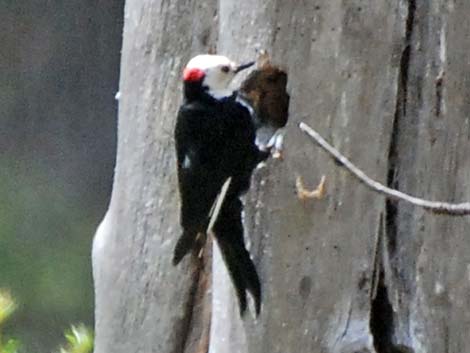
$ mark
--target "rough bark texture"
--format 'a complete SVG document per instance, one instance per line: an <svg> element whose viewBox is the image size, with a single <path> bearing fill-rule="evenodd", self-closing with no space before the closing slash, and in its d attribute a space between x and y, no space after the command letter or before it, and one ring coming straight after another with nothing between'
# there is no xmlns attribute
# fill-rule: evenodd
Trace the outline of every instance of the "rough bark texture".
<svg viewBox="0 0 470 353"><path fill-rule="evenodd" d="M470 5L441 0L425 1L345 1L219 0L217 51L238 60L253 58L256 49L267 49L275 62L286 70L291 101L284 162L271 161L257 173L246 202L245 223L251 251L263 282L263 305L261 317L240 319L234 294L218 252L214 256L213 303L209 352L215 353L256 352L466 352L469 348L468 288L470 283L468 220L431 215L399 203L388 203L359 184L309 143L296 126L302 120L315 127L347 156L375 178L410 193L430 198L461 201L469 197L469 138L467 60L469 24L465 17ZM94 253L97 290L97 352L182 352L190 325L191 290L200 272L170 268L169 259L179 229L172 144L170 136L178 98L178 72L205 23L217 30L212 18L216 3L185 18L186 2L176 0L167 5L127 2L122 69L118 162L112 202L100 238L104 247ZM293 190L297 173L314 185L326 173L329 193L324 201L301 204Z"/></svg>
<svg viewBox="0 0 470 353"><path fill-rule="evenodd" d="M460 3L444 1L411 1L407 33L409 44L402 63L402 88L394 128L390 163L390 183L400 189L418 195L440 200L460 201L470 198L470 154L469 101L470 83L468 79L468 61L464 56L470 45L469 35L470 23L464 14L470 12L470 3L464 2ZM452 218L435 216L403 204L391 204L389 208L387 233L389 260L386 267L388 298L395 312L386 326L387 334L394 344L411 347L416 352L465 352L470 350L470 314L468 310L470 297L470 244L468 240L470 225L469 218Z"/></svg>
<svg viewBox="0 0 470 353"><path fill-rule="evenodd" d="M299 121L304 120L320 129L336 145L379 179L386 180L388 147L394 117L396 88L401 50L404 45L406 10L383 0L374 8L357 3L336 1L297 4L277 0L264 7L260 2L241 1L237 2L222 2L220 16L219 51L234 54L245 48L246 53L253 49L246 42L272 52L274 63L284 66L288 74L291 98L289 127L287 131L285 160L282 164L272 163L258 174L259 183L250 196L247 223L248 233L252 236L253 248L264 285L264 310L258 322L247 321L248 343L246 352L326 351L337 352L373 351L373 338L370 331L371 293L377 253L379 221L385 210L383 200L359 186L343 172L334 168L324 155L313 149L296 128ZM328 196L326 200L304 205L297 200L293 188L297 172L316 184L322 174L328 174ZM235 40L228 29L240 26L242 33Z"/></svg>

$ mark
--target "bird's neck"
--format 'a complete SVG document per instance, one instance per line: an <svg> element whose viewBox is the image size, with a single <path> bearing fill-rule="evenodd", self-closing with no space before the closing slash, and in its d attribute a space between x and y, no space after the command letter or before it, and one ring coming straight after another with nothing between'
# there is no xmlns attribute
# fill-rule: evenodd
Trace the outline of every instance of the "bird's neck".
<svg viewBox="0 0 470 353"><path fill-rule="evenodd" d="M203 101L215 103L232 97L237 93L232 90L228 89L218 90L211 90L207 87L203 86L199 83L189 82L185 82L184 87L184 96L186 101L195 101L193 100Z"/></svg>

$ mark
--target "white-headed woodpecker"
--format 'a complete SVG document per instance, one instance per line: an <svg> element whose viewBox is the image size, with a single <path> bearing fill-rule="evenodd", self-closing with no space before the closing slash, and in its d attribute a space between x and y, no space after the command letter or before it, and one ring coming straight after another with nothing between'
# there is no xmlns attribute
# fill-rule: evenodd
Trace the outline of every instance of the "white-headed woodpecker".
<svg viewBox="0 0 470 353"><path fill-rule="evenodd" d="M248 190L252 173L258 164L269 156L269 151L261 151L256 144L256 120L252 109L236 92L229 89L230 82L237 73L253 64L237 65L226 57L218 55L198 55L189 61L183 73L184 101L179 110L175 130L178 178L181 203L180 219L183 232L176 245L174 252L173 262L176 266L190 250L197 248L198 233L205 234L208 225L211 208L225 181L230 177L231 182L214 226L213 231L238 296L241 315L245 312L247 305L246 291L250 292L254 300L256 312L259 315L261 304L261 286L256 269L245 246L240 196Z"/></svg>

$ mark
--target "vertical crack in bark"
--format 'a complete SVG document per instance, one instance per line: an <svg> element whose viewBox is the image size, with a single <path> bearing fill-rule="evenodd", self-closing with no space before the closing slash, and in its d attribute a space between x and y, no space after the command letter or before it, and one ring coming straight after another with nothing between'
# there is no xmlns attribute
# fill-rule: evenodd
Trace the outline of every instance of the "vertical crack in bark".
<svg viewBox="0 0 470 353"><path fill-rule="evenodd" d="M445 70L446 58L447 54L446 43L446 23L443 19L443 23L441 25L439 40L439 69L438 74L435 81L435 100L436 98L435 107L435 116L439 118L441 113L445 113L445 104L443 95Z"/></svg>
<svg viewBox="0 0 470 353"><path fill-rule="evenodd" d="M401 56L397 84L396 103L395 112L389 148L388 162L387 185L392 188L399 189L399 185L396 177L398 168L398 141L401 125L401 119L406 116L407 108L408 85L411 43L415 16L416 6L415 0L408 0L408 13L406 21L405 46ZM396 251L397 218L397 205L396 201L386 200L386 224L385 235L387 239L388 251L392 254Z"/></svg>
<svg viewBox="0 0 470 353"><path fill-rule="evenodd" d="M180 322L180 326L174 331L177 332L175 341L177 344L171 353L207 353L210 339L211 311L211 297L209 292L211 285L212 241L208 240L204 248L204 255L199 259L196 253L191 260L192 281L187 300L185 304L184 315Z"/></svg>
<svg viewBox="0 0 470 353"><path fill-rule="evenodd" d="M415 0L408 0L408 13L406 21L405 44L400 60L400 64L397 83L396 103L394 119L392 129L392 134L389 149L389 161L387 185L391 187L396 187L395 178L397 159L397 140L399 132L400 123L400 119L406 115L407 109L407 101L410 57L411 45L411 39L413 31L416 7Z"/></svg>
<svg viewBox="0 0 470 353"><path fill-rule="evenodd" d="M436 117L440 117L442 108L443 96L443 84L444 78L443 71L441 71L436 79L435 84L435 93L436 97L435 110L435 115Z"/></svg>
<svg viewBox="0 0 470 353"><path fill-rule="evenodd" d="M373 338L374 347L377 353L397 353L402 351L397 349L393 345L392 341L393 331L393 309L388 296L388 289L384 279L384 270L382 264L380 266L379 281L377 285L377 290L376 295L372 302L370 322L370 327Z"/></svg>
<svg viewBox="0 0 470 353"><path fill-rule="evenodd" d="M411 45L411 39L413 31L416 7L415 0L408 0L408 13L406 21L405 44L400 61L399 73L397 83L397 94L395 112L389 149L388 162L387 186L398 189L400 188L396 179L397 168L398 144L398 139L402 117L406 116L407 110L408 81L409 75L409 69ZM386 226L387 224L386 234L388 241L389 250L391 253L395 252L396 244L396 216L397 212L396 205L396 201L386 200Z"/></svg>
<svg viewBox="0 0 470 353"><path fill-rule="evenodd" d="M400 346L395 345L393 341L394 329L394 320L393 307L389 297L389 289L385 275L384 258L384 252L387 251L391 255L396 251L397 223L397 207L396 202L387 200L386 207L385 229L381 226L379 229L379 236L377 256L373 273L376 274L377 281L375 295L372 296L371 303L370 329L373 337L374 347L377 353L397 353L414 352L411 348L400 345ZM405 35L405 45L401 57L397 83L396 102L395 112L389 149L388 161L387 186L398 189L399 187L396 177L398 165L398 140L400 131L401 119L406 116L407 110L407 105L409 70L411 51L411 43L415 19L416 5L416 0L408 0L408 11L406 20Z"/></svg>
<svg viewBox="0 0 470 353"><path fill-rule="evenodd" d="M193 306L196 298L197 290L199 286L199 280L202 270L200 264L196 264L193 268L193 264L191 264L192 270L191 276L193 281L192 281L187 300L185 304L184 313L183 317L180 322L180 327L175 328L176 336L174 341L177 343L171 353L184 353L186 345L190 335L191 331L191 325L193 313Z"/></svg>
<svg viewBox="0 0 470 353"><path fill-rule="evenodd" d="M376 257L374 262L373 277L373 281L371 291L370 331L373 337L373 345L377 353L412 353L415 351L411 348L403 345L396 345L393 340L394 331L395 329L393 307L389 297L389 289L386 282L385 271L386 252L390 248L384 242L386 238L383 219L384 218L380 217L380 223L378 231Z"/></svg>
<svg viewBox="0 0 470 353"><path fill-rule="evenodd" d="M370 325L370 330L373 337L373 341L374 347L377 353L394 353L398 351L393 349L392 339L393 333L393 309L388 296L388 290L385 279L384 258L384 251L386 251L384 244L385 232L382 214L379 221L373 272L373 279L371 291L371 302Z"/></svg>
<svg viewBox="0 0 470 353"><path fill-rule="evenodd" d="M372 301L370 323L370 328L373 338L373 342L376 353L414 353L414 350L410 347L403 345L397 345L393 342L394 326L393 306L390 301L388 293L388 288L386 282L384 268L381 260L380 268L379 281L377 287L377 292L375 297Z"/></svg>

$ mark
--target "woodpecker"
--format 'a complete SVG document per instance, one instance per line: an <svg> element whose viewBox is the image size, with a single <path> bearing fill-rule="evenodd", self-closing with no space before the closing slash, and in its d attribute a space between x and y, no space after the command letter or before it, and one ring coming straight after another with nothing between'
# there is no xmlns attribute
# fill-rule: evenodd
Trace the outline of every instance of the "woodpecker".
<svg viewBox="0 0 470 353"><path fill-rule="evenodd" d="M229 89L229 84L237 73L252 66L255 62L239 65L221 55L198 55L190 60L183 72L184 100L179 110L174 133L176 146L178 179L181 204L180 220L183 231L174 249L173 264L177 265L190 250L198 250L201 245L198 241L201 234L205 234L209 221L211 209L224 183L231 177L231 181L214 225L213 231L237 294L241 316L247 310L247 290L254 299L256 313L259 314L261 305L261 286L256 269L245 246L242 219L243 206L240 197L249 189L251 176L254 169L269 156L269 151L262 150L256 144L256 118L252 108L237 92Z"/></svg>

